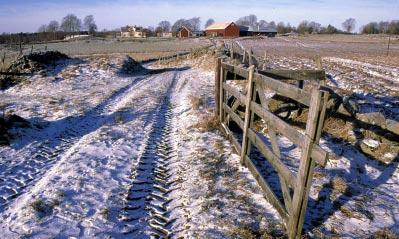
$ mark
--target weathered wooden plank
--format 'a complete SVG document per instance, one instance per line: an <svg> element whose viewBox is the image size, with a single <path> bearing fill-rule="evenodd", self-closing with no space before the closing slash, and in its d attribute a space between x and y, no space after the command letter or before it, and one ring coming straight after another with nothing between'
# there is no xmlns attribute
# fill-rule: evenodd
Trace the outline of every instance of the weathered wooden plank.
<svg viewBox="0 0 399 239"><path fill-rule="evenodd" d="M272 90L283 96L290 98L309 107L310 102L310 98L309 93L302 89L297 88L293 85L285 83L281 81L256 73L254 75L254 82L264 87ZM244 68L239 67L224 63L222 63L222 67L227 70L243 77L247 79L248 77L248 71Z"/></svg>
<svg viewBox="0 0 399 239"><path fill-rule="evenodd" d="M224 109L230 116L233 121L238 124L241 129L245 128L244 127L244 121L229 107L225 104L223 104Z"/></svg>
<svg viewBox="0 0 399 239"><path fill-rule="evenodd" d="M245 156L247 154L248 144L248 131L250 124L251 116L251 104L254 92L254 86L253 79L254 71L254 67L253 65L249 67L248 87L246 88L248 89L246 99L245 106L246 104L245 116L243 132L242 152L241 153L241 161L243 164Z"/></svg>
<svg viewBox="0 0 399 239"><path fill-rule="evenodd" d="M216 60L215 73L215 102L216 108L215 112L216 116L219 116L220 114L220 93L221 83L220 79L221 67L221 58L217 58Z"/></svg>
<svg viewBox="0 0 399 239"><path fill-rule="evenodd" d="M266 181L262 176L252 161L248 156L246 156L244 162L245 165L253 175L257 181L264 192L267 199L279 213L280 215L283 219L285 224L287 225L289 216L284 208L284 207L274 193L269 185Z"/></svg>
<svg viewBox="0 0 399 239"><path fill-rule="evenodd" d="M279 172L279 176L281 188L283 194L284 202L285 207L288 212L288 214L291 214L292 210L292 200L288 185L290 184ZM273 125L269 124L268 127L268 133L272 146L272 151L276 157L277 156L279 160L281 157L278 140L277 139L277 134L275 130L274 129ZM263 108L269 111L269 108L267 100L264 93L262 89L256 85L255 87L260 99L261 104ZM289 186L293 187L293 184ZM283 165L284 167L285 169L285 165Z"/></svg>
<svg viewBox="0 0 399 239"><path fill-rule="evenodd" d="M251 110L252 110L258 115L263 118L268 125L273 124L276 129L295 144L301 147L303 143L303 137L305 136L290 125L279 118L270 112L262 108L258 103L252 102L251 106ZM311 157L315 159L317 163L323 166L326 164L327 157L328 155L326 151L322 149L319 145L315 144L312 151Z"/></svg>
<svg viewBox="0 0 399 239"><path fill-rule="evenodd" d="M315 93L312 93L312 99L311 104L313 108L309 112L309 116L307 124L306 135L313 134L313 143L318 144L321 137L322 130L324 123L327 104L329 93L325 92L319 91L317 97ZM308 157L309 162L310 161L306 179L305 178L304 187L305 191L302 200L301 205L300 216L298 222L297 236L300 236L305 218L309 194L312 182L314 171L314 160ZM316 97L317 99L317 103L313 101L316 101Z"/></svg>
<svg viewBox="0 0 399 239"><path fill-rule="evenodd" d="M220 85L223 85L227 80L227 76L228 72L225 70L223 70L222 79L222 84ZM222 99L222 101L220 102L227 102L227 94L223 88L222 89L223 94L221 95ZM227 115L226 112L223 112L223 117L221 122L226 122ZM221 104L221 108L223 108L223 105Z"/></svg>
<svg viewBox="0 0 399 239"><path fill-rule="evenodd" d="M241 146L228 127L223 123L221 123L222 127L224 130L226 134L228 139L232 142L235 149L238 154L241 152Z"/></svg>
<svg viewBox="0 0 399 239"><path fill-rule="evenodd" d="M248 132L248 137L251 142L255 145L256 145L259 150L271 164L279 174L283 175L282 176L285 180L292 188L295 187L296 178L293 174L281 161L278 156L273 153L258 135L251 129L249 129Z"/></svg>
<svg viewBox="0 0 399 239"><path fill-rule="evenodd" d="M293 85L282 82L266 76L255 73L254 78L255 83L261 85L262 87L270 89L276 92L281 95L292 99L296 101L305 105L309 106L310 102L310 97L308 92Z"/></svg>
<svg viewBox="0 0 399 239"><path fill-rule="evenodd" d="M258 73L275 79L282 80L311 80L318 81L325 80L325 71L320 69L321 70L299 70L277 69L273 69L271 70L259 70Z"/></svg>
<svg viewBox="0 0 399 239"><path fill-rule="evenodd" d="M226 83L223 83L223 87L226 91L232 95L238 100L241 105L245 104L246 96L243 94L236 88Z"/></svg>
<svg viewBox="0 0 399 239"><path fill-rule="evenodd" d="M301 154L300 164L297 176L296 186L294 190L293 203L293 208L288 229L289 229L289 238L300 237L304 220L304 217L307 205L309 190L310 192L311 181L313 176L313 172L315 163L311 158L312 147L317 134L318 124L320 120L320 113L322 105L321 98L321 92L317 89L313 89L311 99L311 106L309 110L307 123L305 135L303 141L303 146Z"/></svg>
<svg viewBox="0 0 399 239"><path fill-rule="evenodd" d="M324 123L327 107L329 96L329 92L323 91L322 94L321 110L319 116L319 120L315 137L315 142L318 143L321 137L321 136L323 129Z"/></svg>
<svg viewBox="0 0 399 239"><path fill-rule="evenodd" d="M248 53L248 57L249 59L248 63L250 66L254 65L253 53L252 48L250 48Z"/></svg>
<svg viewBox="0 0 399 239"><path fill-rule="evenodd" d="M318 70L323 70L322 60L320 56L318 55L317 54L314 58L315 63ZM320 80L319 84L325 86L326 84L326 76L324 73L324 75Z"/></svg>
<svg viewBox="0 0 399 239"><path fill-rule="evenodd" d="M245 78L246 80L248 77L249 73L247 69L240 67L239 67L225 63L222 63L222 67L228 71L236 74L240 76Z"/></svg>

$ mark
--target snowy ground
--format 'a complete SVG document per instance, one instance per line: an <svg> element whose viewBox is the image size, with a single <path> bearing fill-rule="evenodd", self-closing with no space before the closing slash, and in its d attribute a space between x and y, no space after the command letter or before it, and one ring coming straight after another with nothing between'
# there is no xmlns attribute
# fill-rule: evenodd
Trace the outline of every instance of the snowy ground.
<svg viewBox="0 0 399 239"><path fill-rule="evenodd" d="M196 67L189 61L156 74L123 75L119 72L122 58L99 58L69 61L52 70L49 76L33 76L28 82L1 92L0 101L9 103L8 110L32 121L32 128L16 131L17 135L10 147L0 147L0 230L5 238L69 238L143 238L169 235L173 238L256 238L262 235L283 236L282 220L263 196L260 188L248 170L240 166L238 157L227 140L217 130L205 131L197 126L211 117L213 104L213 73ZM333 154L326 169L317 168L305 228L311 236L320 236L320 233L350 238L368 237L380 228L398 228L399 202L399 175L397 160L387 166L367 158L343 143L324 138L321 145ZM293 169L297 163L298 149L285 139L281 138L281 151L286 158L292 160ZM202 102L196 108L190 100L195 96ZM338 178L345 182L346 188L339 188L335 182Z"/></svg>

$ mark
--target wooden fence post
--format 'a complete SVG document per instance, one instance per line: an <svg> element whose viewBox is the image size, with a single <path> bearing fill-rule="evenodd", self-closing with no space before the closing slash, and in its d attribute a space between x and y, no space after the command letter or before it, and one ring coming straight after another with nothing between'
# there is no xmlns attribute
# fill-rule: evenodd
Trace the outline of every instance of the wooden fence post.
<svg viewBox="0 0 399 239"><path fill-rule="evenodd" d="M253 58L253 52L251 47L249 50L249 54L248 55L249 59L248 63L250 66L254 65Z"/></svg>
<svg viewBox="0 0 399 239"><path fill-rule="evenodd" d="M267 54L265 50L264 57L263 62L264 62L263 66L263 70L266 70L267 64Z"/></svg>
<svg viewBox="0 0 399 239"><path fill-rule="evenodd" d="M316 66L318 70L323 70L322 60L320 56L318 55L316 55L314 59ZM323 81L322 79L319 84L325 86L326 84L326 80L324 77Z"/></svg>
<svg viewBox="0 0 399 239"><path fill-rule="evenodd" d="M243 131L243 138L242 147L241 158L241 162L244 166L245 157L247 153L248 149L248 129L250 126L251 117L250 108L254 92L254 84L253 79L254 71L254 67L252 64L249 68L248 85L248 87L246 103L245 118Z"/></svg>
<svg viewBox="0 0 399 239"><path fill-rule="evenodd" d="M220 115L220 87L221 87L220 83L221 63L221 58L217 58L216 60L215 73L215 110L215 115L218 116Z"/></svg>
<svg viewBox="0 0 399 239"><path fill-rule="evenodd" d="M231 44L231 56L234 61L234 47L232 42Z"/></svg>
<svg viewBox="0 0 399 239"><path fill-rule="evenodd" d="M223 87L223 83L226 81L225 76L226 75L227 75L223 67L220 67L219 72L219 119L222 124L224 121L224 113L223 106L225 95Z"/></svg>
<svg viewBox="0 0 399 239"><path fill-rule="evenodd" d="M289 239L300 238L304 221L308 198L314 171L315 161L310 157L312 150L312 145L319 142L322 126L324 122L325 110L327 101L325 99L329 95L325 95L318 87L312 90L310 105L304 140L301 146L301 153L300 164L298 172L296 185L294 189L292 212L289 222L288 229Z"/></svg>

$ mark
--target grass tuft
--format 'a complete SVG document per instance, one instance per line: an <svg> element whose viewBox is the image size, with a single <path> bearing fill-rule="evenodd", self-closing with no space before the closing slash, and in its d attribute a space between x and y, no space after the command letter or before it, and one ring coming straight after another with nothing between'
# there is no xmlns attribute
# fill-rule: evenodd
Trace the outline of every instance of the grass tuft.
<svg viewBox="0 0 399 239"><path fill-rule="evenodd" d="M220 128L219 118L216 115L212 114L208 114L208 115L202 118L201 121L191 127L197 129L201 132L208 132L216 130L219 130Z"/></svg>
<svg viewBox="0 0 399 239"><path fill-rule="evenodd" d="M201 97L195 96L189 96L189 100L191 105L194 110L197 110L206 103L204 101Z"/></svg>
<svg viewBox="0 0 399 239"><path fill-rule="evenodd" d="M333 189L338 192L340 193L344 193L348 190L348 186L346 182L342 178L337 176L336 178L335 176L331 183Z"/></svg>
<svg viewBox="0 0 399 239"><path fill-rule="evenodd" d="M395 233L391 230L387 228L384 228L379 230L370 238L377 239L399 239L399 235Z"/></svg>

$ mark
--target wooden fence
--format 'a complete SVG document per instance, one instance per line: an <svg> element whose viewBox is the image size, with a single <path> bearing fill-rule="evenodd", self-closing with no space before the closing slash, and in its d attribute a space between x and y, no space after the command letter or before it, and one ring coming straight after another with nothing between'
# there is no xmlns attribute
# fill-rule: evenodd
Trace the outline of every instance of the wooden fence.
<svg viewBox="0 0 399 239"><path fill-rule="evenodd" d="M254 66L243 68L225 63L219 58L216 65L215 73L215 96L217 108L216 112L226 134L240 154L242 164L248 168L257 180L269 202L273 205L281 216L290 238L295 238L301 235L315 164L325 166L328 154L318 144L320 138L325 116L328 93L315 86L311 92L304 90L280 80L254 72ZM266 89L272 90L278 94L286 96L302 104L310 106L306 126L306 130L304 134L288 124L268 110L268 103L264 93ZM283 199L280 201L258 169L250 156L252 146L256 147L259 152L264 156L277 173L279 177ZM301 149L300 165L297 173L292 172L282 161L277 140L278 133L287 138ZM265 121L268 128L268 134L271 144L271 149L264 141L262 135L254 127L255 114ZM237 88L228 83L228 73L237 75L247 80L246 95ZM243 132L241 143L229 127L230 120L234 121ZM236 111L239 105L246 107L244 118ZM229 105L228 100L232 96L237 104ZM261 103L256 102L258 97Z"/></svg>
<svg viewBox="0 0 399 239"><path fill-rule="evenodd" d="M312 81L317 80L321 86L326 86L326 76L323 68L321 59L318 55L313 58L318 69L314 70L307 70L295 71L291 71L269 70L267 68L267 57L266 52L263 58L254 55L252 49L245 49L238 40L230 43L225 43L225 48L231 60L232 59L240 60L243 65L255 65L259 73L283 80L286 79L295 79L299 88L304 88L304 80ZM330 93L330 101L329 106L334 111L342 115L348 116L353 120L357 121L362 124L372 126L377 126L383 131L387 131L396 135L399 136L399 122L388 119L380 112L375 112L369 113L367 112L359 113L355 102L347 102L344 97L336 93L331 88L323 88Z"/></svg>

